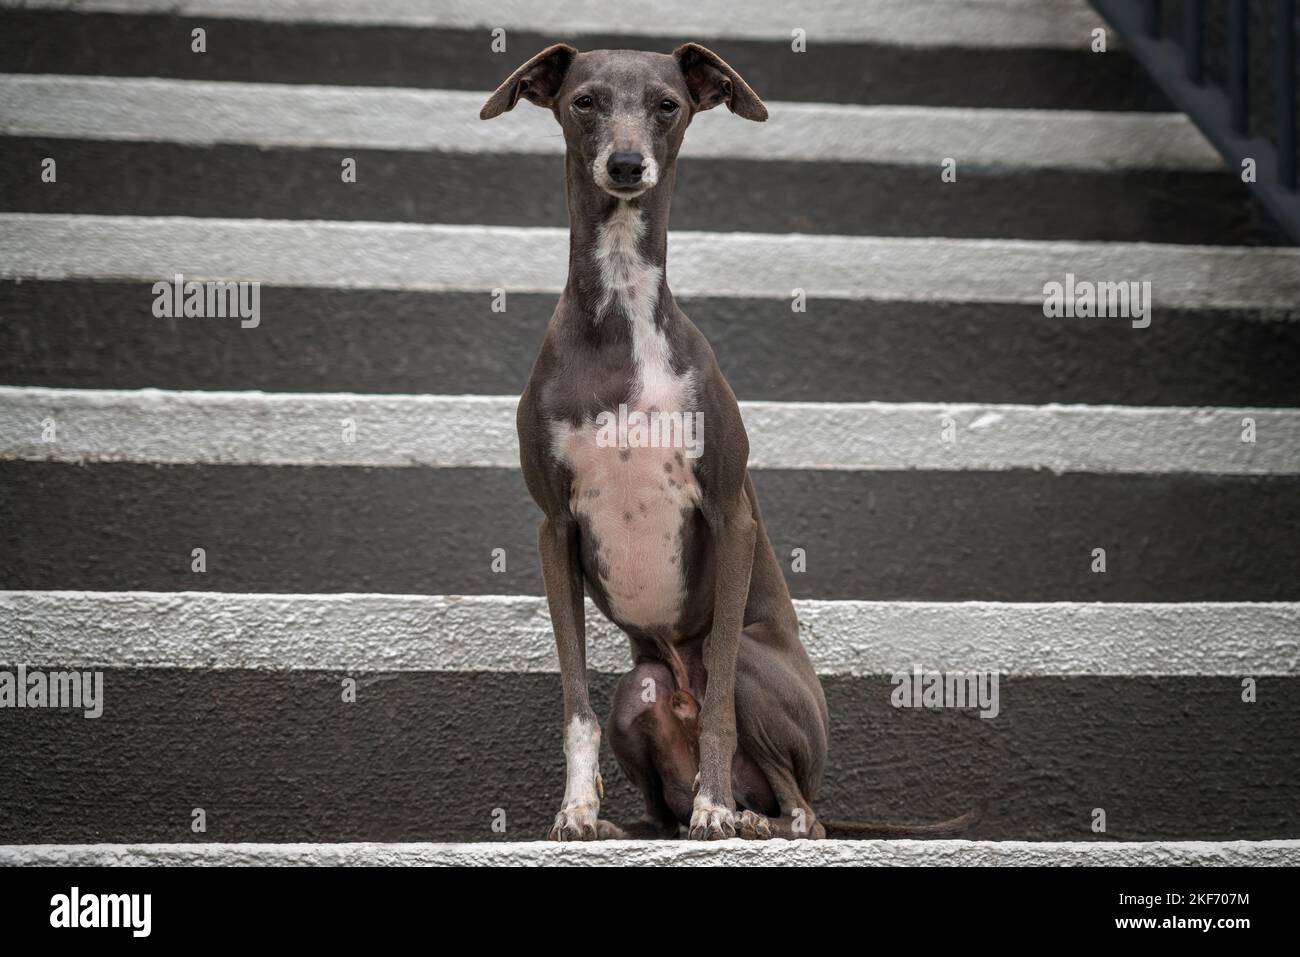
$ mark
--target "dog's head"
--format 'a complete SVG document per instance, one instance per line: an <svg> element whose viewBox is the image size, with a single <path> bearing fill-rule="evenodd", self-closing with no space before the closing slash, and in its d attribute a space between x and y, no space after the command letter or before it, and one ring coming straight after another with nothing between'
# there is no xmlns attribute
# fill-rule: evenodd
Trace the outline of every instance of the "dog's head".
<svg viewBox="0 0 1300 957"><path fill-rule="evenodd" d="M675 162L686 128L695 114L725 103L734 114L759 122L767 119L766 107L746 82L716 54L699 44L686 43L670 55L626 50L602 50L581 53L564 43L548 47L518 68L487 100L479 116L488 120L512 109L521 97L551 110L564 130L567 148L596 187L617 198L630 199L654 188Z"/></svg>

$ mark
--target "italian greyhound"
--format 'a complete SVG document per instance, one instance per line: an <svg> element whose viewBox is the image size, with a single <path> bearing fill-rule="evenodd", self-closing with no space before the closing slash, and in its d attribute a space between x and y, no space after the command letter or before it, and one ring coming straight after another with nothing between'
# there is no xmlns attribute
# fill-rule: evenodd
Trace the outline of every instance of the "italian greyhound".
<svg viewBox="0 0 1300 957"><path fill-rule="evenodd" d="M551 111L563 129L570 242L568 277L517 411L522 476L543 514L538 547L563 684L566 789L549 836L557 840L676 836L684 824L691 839L824 837L829 827L813 813L828 748L828 710L820 681L800 640L796 615L747 470L749 445L738 405L706 339L678 307L665 278L667 230L679 148L695 114L722 105L744 120L765 121L768 110L750 87L720 56L689 42L669 55L625 50L580 52L566 44L551 45L518 68L487 100L479 116L488 120L514 108L521 98ZM603 788L598 759L602 730L588 698L583 589L602 613L629 636L634 667L618 682L605 732L618 764L644 795L645 812L640 821L619 825L599 817ZM917 828L861 824L829 829L833 836L881 836L951 833L964 822Z"/></svg>

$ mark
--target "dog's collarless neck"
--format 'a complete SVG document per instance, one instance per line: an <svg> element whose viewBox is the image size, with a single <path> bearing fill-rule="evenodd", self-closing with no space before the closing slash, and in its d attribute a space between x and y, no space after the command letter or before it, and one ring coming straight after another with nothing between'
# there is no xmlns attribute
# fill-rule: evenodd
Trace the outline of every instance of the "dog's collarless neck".
<svg viewBox="0 0 1300 957"><path fill-rule="evenodd" d="M661 299L665 295L666 231L655 206L611 198L611 202L594 216L575 217L571 225L569 264L567 291L581 315L594 326L608 325L615 320L627 323L634 332L655 328L662 323Z"/></svg>

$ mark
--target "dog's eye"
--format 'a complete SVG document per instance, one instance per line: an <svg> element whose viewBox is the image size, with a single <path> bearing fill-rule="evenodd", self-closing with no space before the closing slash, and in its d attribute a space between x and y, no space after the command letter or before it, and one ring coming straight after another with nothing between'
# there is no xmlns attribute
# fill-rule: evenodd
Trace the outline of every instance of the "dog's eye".
<svg viewBox="0 0 1300 957"><path fill-rule="evenodd" d="M676 112L679 107L675 101L668 99L663 99L660 104L659 107L662 113L666 115L670 115Z"/></svg>
<svg viewBox="0 0 1300 957"><path fill-rule="evenodd" d="M594 105L594 100L592 96L588 95L582 95L574 99L573 104L574 108L583 111L591 109Z"/></svg>

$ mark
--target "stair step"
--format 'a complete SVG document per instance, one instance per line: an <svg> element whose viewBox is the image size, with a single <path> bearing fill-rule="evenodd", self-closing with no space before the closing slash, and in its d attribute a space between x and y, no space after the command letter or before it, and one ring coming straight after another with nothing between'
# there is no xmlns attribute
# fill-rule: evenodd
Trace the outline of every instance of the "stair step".
<svg viewBox="0 0 1300 957"><path fill-rule="evenodd" d="M905 44L966 44L998 47L1088 47L1092 29L1104 21L1082 0L982 0L976 6L962 0L932 0L920 9L913 0L875 0L867 6L853 0L833 0L797 11L798 24L793 24L790 7L778 0L758 0L747 5L744 18L725 7L700 4L692 0L662 0L653 7L628 7L618 12L620 35L658 35L667 22L692 38L730 36L790 38L792 25L802 26L810 35ZM608 28L609 15L584 0L555 0L542 7L513 0L490 12L475 0L446 0L435 5L415 0L376 0L361 6L346 0L78 0L79 11L135 14L159 13L283 22L359 25L371 24L488 29L498 26L543 30L549 36L591 33ZM66 8L67 0L27 0L25 7L44 10Z"/></svg>
<svg viewBox="0 0 1300 957"><path fill-rule="evenodd" d="M549 112L531 108L498 123L483 123L478 113L491 88L479 92L9 74L0 74L0 115L6 135L191 143L451 151L465 153L563 155L565 142ZM741 123L724 111L698 114L682 152L683 161L702 158L744 158L920 164L935 168L947 156L969 166L1006 165L1018 168L1222 170L1222 159L1183 114L867 106L788 102L774 98L767 104L771 119L765 124Z"/></svg>
<svg viewBox="0 0 1300 957"><path fill-rule="evenodd" d="M518 596L314 595L142 592L0 591L0 663L69 661L81 668L150 668L545 673L557 672L549 615L543 598ZM916 665L927 670L996 671L1007 676L1146 675L1179 676L1295 675L1300 657L1300 603L1104 603L894 602L797 600L803 642L816 669L823 675L857 676L906 674ZM629 668L625 637L587 601L588 666L594 671L620 675Z"/></svg>
<svg viewBox="0 0 1300 957"><path fill-rule="evenodd" d="M0 847L0 866L497 866L501 865L590 866L608 865L779 866L839 865L844 866L1296 866L1300 861L1300 841L1166 842L977 842L957 840L919 841L790 841L749 842L736 840L711 843L627 841L561 844L538 842L448 844L231 844L227 843L14 845Z"/></svg>
<svg viewBox="0 0 1300 957"><path fill-rule="evenodd" d="M1286 245L1286 239L1239 182L1219 171L1147 170L1057 170L963 165L957 183L941 185L938 160L928 165L725 158L683 161L675 190L673 220L675 229L891 236L1142 241L1178 243ZM567 227L560 156L325 148L281 148L39 138L0 138L0 211L115 215L197 216ZM58 162L58 188L33 187L46 156ZM343 185L339 163L345 154L357 164L358 181ZM118 171L113 191L102 190L100 178L103 169Z"/></svg>
<svg viewBox="0 0 1300 957"><path fill-rule="evenodd" d="M732 387L744 399L798 401L978 402L1024 404L1059 402L1149 406L1300 406L1300 304L1281 311L1169 308L1158 304L1150 327L1136 331L1124 320L1047 318L1040 305L966 302L807 299L807 313L795 314L788 300L681 296L680 305L707 336ZM230 322L152 317L153 279L130 281L38 281L0 279L0 380L10 385L98 388L144 388L369 393L519 395L556 302L555 295L509 292L504 313L491 313L491 294L262 286L259 299L264 320L255 330Z"/></svg>
<svg viewBox="0 0 1300 957"><path fill-rule="evenodd" d="M542 595L536 545L538 513L517 470L489 468L390 468L27 462L0 461L4 506L0 513L0 585L17 589L176 590ZM777 470L755 470L753 477L776 553L787 570L795 547L806 550L807 571L786 576L797 597L826 599L1195 601L1300 600L1300 479L1293 475L1103 474L1030 472ZM193 548L207 548L207 574L191 572ZM1096 547L1109 553L1106 574L1091 571ZM503 548L508 567L501 574L492 571L493 550Z"/></svg>
<svg viewBox="0 0 1300 957"><path fill-rule="evenodd" d="M790 300L795 289L824 298L1043 303L1046 282L1065 282L1068 273L1088 282L1150 281L1155 308L1292 309L1300 298L1300 248L1252 248L1135 244L690 232L668 233L673 290L683 295L742 296ZM392 223L350 223L11 213L0 215L0 278L169 279L177 272L205 279L256 280L277 285L439 291L561 292L567 275L568 234L564 229Z"/></svg>
<svg viewBox="0 0 1300 957"><path fill-rule="evenodd" d="M946 24L935 24L919 44L901 45L882 32L855 41L843 22L808 37L811 56L793 53L789 28L772 37L703 36L668 18L655 25L656 35L607 34L608 21L563 34L549 25L510 28L507 52L493 53L489 29L483 27L313 23L158 14L101 14L65 11L0 9L0 69L13 72L158 77L228 81L476 90L493 90L516 64L560 37L581 50L635 47L668 53L684 42L704 40L762 95L793 101L1019 108L1161 111L1172 109L1166 97L1110 33L1108 53L1098 56L1077 41L1088 32L1063 35L1071 46L1053 48L1031 36L1035 46L1004 46L997 41L1017 38L1015 27L979 41L968 35L947 37L963 46L944 45ZM190 50L191 31L202 26L214 55L196 57ZM797 16L807 28L810 9ZM855 11L855 22L875 5Z"/></svg>
<svg viewBox="0 0 1300 957"><path fill-rule="evenodd" d="M243 840L500 839L491 829L495 808L505 809L510 834L543 834L563 785L558 686L543 602L513 598L19 593L1 594L0 662L56 660L103 671L103 723L27 710L0 728L0 743L16 756L0 787L0 806L26 796L0 840L73 840L88 832L110 840L164 840L187 826L193 805L206 808L214 837ZM1089 834L1092 807L1106 807L1111 835L1124 839L1283 837L1293 816L1300 695L1294 694L1297 605L1033 605L799 602L805 640L825 686L832 719L832 747L821 813L835 817L944 818L991 797L976 837L1066 840ZM977 720L978 711L895 709L891 669L915 666L928 670L1002 670L996 719ZM616 675L628 667L622 638L590 612L593 705L605 715ZM606 753L606 810L614 818L635 816L639 799ZM79 782L75 798L39 771L49 754L60 754L63 779ZM1258 703L1240 701L1244 673L1257 680ZM357 682L357 703L339 701L344 677Z"/></svg>
<svg viewBox="0 0 1300 957"><path fill-rule="evenodd" d="M374 592L419 594L543 594L537 555L538 512L517 470L500 468L388 468L110 463L1 462L0 585L16 589L213 590L220 592ZM772 468L752 476L781 566L789 570L794 548L806 550L807 571L786 575L797 597L1019 601L1291 601L1300 597L1300 480L1296 476L1007 472L862 472ZM207 548L208 572L197 576L190 567L194 547ZM1108 552L1106 573L1092 572L1092 550ZM507 556L506 572L492 571L494 549Z"/></svg>
<svg viewBox="0 0 1300 957"><path fill-rule="evenodd" d="M495 840L494 809L504 809L509 837L544 837L564 794L562 691L558 673L391 671L102 668L102 717L42 709L5 709L0 738L7 765L0 779L0 843L190 841L193 808L207 812L207 839L222 841ZM1256 840L1294 837L1300 798L1293 784L1300 769L1300 677L1260 675L1253 704L1242 702L1243 676L1011 676L1000 679L997 718L980 719L978 709L894 708L890 676L822 675L830 717L830 752L816 810L827 818L919 822L951 819L988 798L991 808L967 836L987 840L1093 840L1093 809L1104 808L1109 840ZM613 820L635 820L644 804L606 744L603 749L604 811ZM609 714L616 675L595 671L589 676L592 706L603 721ZM62 656L53 662L26 661L27 669L66 670L73 666ZM345 678L356 683L356 701L344 702Z"/></svg>
<svg viewBox="0 0 1300 957"><path fill-rule="evenodd" d="M515 396L404 396L238 392L189 392L53 389L0 386L0 459L37 461L472 468L518 468ZM998 405L744 402L740 404L750 442L749 468L859 471L1044 469L1054 472L1196 473L1300 475L1300 409L1205 409ZM1241 440L1248 421L1255 425L1256 442ZM56 423L56 441L46 441L44 422ZM689 435L703 443L708 423Z"/></svg>

